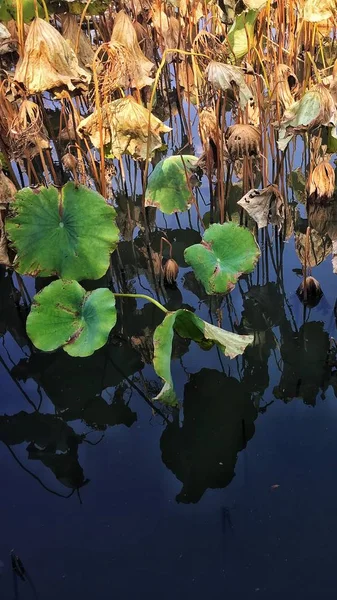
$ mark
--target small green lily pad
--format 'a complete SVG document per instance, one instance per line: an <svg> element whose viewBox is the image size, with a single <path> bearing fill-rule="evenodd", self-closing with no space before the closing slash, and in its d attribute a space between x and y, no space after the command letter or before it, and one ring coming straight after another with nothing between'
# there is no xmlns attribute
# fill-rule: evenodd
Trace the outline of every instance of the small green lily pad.
<svg viewBox="0 0 337 600"><path fill-rule="evenodd" d="M192 184L190 179L198 159L197 157L188 155L179 155L166 158L158 163L149 177L145 197L145 206L153 206L159 208L164 214L171 214L177 212L183 212L189 209L194 199L191 192Z"/></svg>
<svg viewBox="0 0 337 600"><path fill-rule="evenodd" d="M25 188L17 193L14 206L16 215L6 220L6 233L18 252L14 267L19 273L34 276L49 276L56 275L62 278L79 280L88 279L98 279L105 274L109 266L110 255L117 245L118 239L118 229L115 223L116 212L112 206L108 205L100 194L81 185L77 187L73 182L68 182L59 192L55 187L35 189Z"/></svg>
<svg viewBox="0 0 337 600"><path fill-rule="evenodd" d="M260 249L253 234L246 228L239 226L232 222L221 224L213 224L205 231L202 242L191 246L186 249L184 254L186 262L192 266L196 277L204 286L207 294L228 293L232 291L240 276L253 271L260 255Z"/></svg>
<svg viewBox="0 0 337 600"><path fill-rule="evenodd" d="M30 313L28 317L26 326L28 335L37 348L44 351L52 351L62 347L69 355L84 357L92 354L106 343L110 332L114 326L117 318L114 295L110 290L101 288L88 293L77 281L58 280L51 283L34 297Z"/></svg>
<svg viewBox="0 0 337 600"><path fill-rule="evenodd" d="M177 399L174 389L171 373L171 363L172 343L175 330L181 337L191 339L198 343L204 349L208 351L215 343L223 353L230 358L234 358L243 353L248 344L252 343L254 339L254 335L239 335L222 329L207 323L190 311L185 309L180 309L176 311L168 313L161 324L157 327L154 333L154 354L153 363L156 373L161 377L164 382L164 386L155 399L171 405L177 405Z"/></svg>

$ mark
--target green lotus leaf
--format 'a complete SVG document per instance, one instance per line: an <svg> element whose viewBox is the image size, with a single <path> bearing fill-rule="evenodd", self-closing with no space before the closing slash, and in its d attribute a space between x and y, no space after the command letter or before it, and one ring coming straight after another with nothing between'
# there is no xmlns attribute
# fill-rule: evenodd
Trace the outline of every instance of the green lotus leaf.
<svg viewBox="0 0 337 600"><path fill-rule="evenodd" d="M28 317L26 326L28 335L37 348L44 351L51 351L61 347L70 355L84 357L92 354L106 343L110 332L116 322L117 316L115 306L115 297L110 290L103 288L88 292L76 281L57 280L51 283L34 297L30 313Z"/></svg>
<svg viewBox="0 0 337 600"><path fill-rule="evenodd" d="M239 59L244 57L252 46L254 41L254 30L255 24L259 11L257 10L250 10L240 13L242 14L237 15L233 24L228 33L227 39L231 50L235 58Z"/></svg>
<svg viewBox="0 0 337 600"><path fill-rule="evenodd" d="M98 279L105 274L109 266L110 254L115 248L118 241L118 229L115 224L116 213L113 207L107 204L102 196L96 192L81 185L77 186L72 182L68 182L59 192L55 187L47 188L42 187L37 191L26 187L17 193L15 205L16 215L6 221L6 231L17 252L15 268L19 273L34 276L47 276L56 275L65 279Z"/></svg>
<svg viewBox="0 0 337 600"><path fill-rule="evenodd" d="M193 200L193 196L191 192L191 183L190 179L198 159L197 157L188 155L179 155L166 158L158 163L149 177L145 197L145 206L154 206L158 208L165 214L171 214L177 212L183 212L189 209Z"/></svg>
<svg viewBox="0 0 337 600"><path fill-rule="evenodd" d="M165 317L163 321L156 329L154 333L154 354L153 363L156 373L164 380L164 385L162 389L155 399L171 405L177 405L177 398L174 390L171 372L171 362L172 344L174 332L178 333L181 337L191 339L198 343L204 349L210 349L215 343L223 353L230 358L234 358L243 353L248 344L252 343L254 339L254 335L238 335L207 323L190 311L185 309L180 309L174 312L169 312Z"/></svg>
<svg viewBox="0 0 337 600"><path fill-rule="evenodd" d="M239 226L232 222L221 224L212 224L205 232L201 243L190 246L184 251L185 261L192 266L196 277L204 286L207 294L228 293L232 291L239 277L253 271L260 255L260 249L253 234L246 228Z"/></svg>
<svg viewBox="0 0 337 600"><path fill-rule="evenodd" d="M16 20L17 17L16 0L5 0L0 2L0 21L7 22L13 19ZM32 20L35 16L35 0L22 0L23 10L23 18L25 22ZM44 16L44 12L38 0L37 2L38 16L42 17Z"/></svg>

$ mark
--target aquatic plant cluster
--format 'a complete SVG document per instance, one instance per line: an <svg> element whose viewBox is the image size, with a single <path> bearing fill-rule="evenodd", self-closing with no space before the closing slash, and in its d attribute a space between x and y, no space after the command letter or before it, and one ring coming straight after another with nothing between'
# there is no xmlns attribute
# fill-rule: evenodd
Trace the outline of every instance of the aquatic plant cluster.
<svg viewBox="0 0 337 600"><path fill-rule="evenodd" d="M193 341L206 350L214 346L230 359L242 355L254 339L254 334L226 330L203 319L184 304L172 310L167 304L165 292L176 284L181 264L188 265L204 293L220 302L233 291L239 279L251 273L272 243L271 232L280 257L283 243L294 234L303 277L297 293L306 306L319 302L322 292L310 269L332 252L333 272L337 272L337 232L334 225L335 173L331 160L337 149L337 106L336 13L334 2L311 0L270 1L128 0L117 2L98 1L8 0L0 2L0 261L16 285L27 318L26 329L34 352L62 349L72 357L88 357L105 345L113 333L118 319L124 320L123 304L128 298L148 300L165 314L153 332L151 362L163 385L154 398L174 406L177 402L171 370L171 357L176 336ZM143 294L141 289L129 289L125 273L129 266L123 259L122 244L130 241L145 261L154 294ZM179 265L175 240L170 240L160 220L175 217L179 225L179 213L190 220L193 212L198 224L194 243L186 245ZM305 157L304 173L291 167L298 147ZM27 288L29 278L36 278L39 291L31 301ZM296 204L303 204L308 218L304 232ZM297 196L297 203L289 201L289 187ZM140 232L144 243L140 250L135 238ZM323 254L317 250L325 239Z"/></svg>

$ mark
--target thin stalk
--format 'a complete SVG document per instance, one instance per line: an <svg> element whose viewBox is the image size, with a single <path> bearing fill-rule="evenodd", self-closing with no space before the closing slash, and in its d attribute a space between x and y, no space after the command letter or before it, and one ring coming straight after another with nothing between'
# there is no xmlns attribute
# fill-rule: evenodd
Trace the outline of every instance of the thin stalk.
<svg viewBox="0 0 337 600"><path fill-rule="evenodd" d="M129 297L136 298L145 299L152 303L165 313L169 312L164 306L153 298L144 294L121 293L114 293L115 298L116 297Z"/></svg>

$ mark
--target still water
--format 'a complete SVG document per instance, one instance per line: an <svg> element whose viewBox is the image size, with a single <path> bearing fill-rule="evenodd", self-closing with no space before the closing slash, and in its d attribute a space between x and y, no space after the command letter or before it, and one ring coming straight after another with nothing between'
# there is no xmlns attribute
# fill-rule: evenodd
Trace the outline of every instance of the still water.
<svg viewBox="0 0 337 600"><path fill-rule="evenodd" d="M255 333L255 342L240 359L228 361L214 349L206 353L195 344L179 339L174 343L172 372L180 402L180 410L151 403L161 386L150 364L152 331L163 320L160 310L145 301L125 300L120 307L118 324L107 346L86 359L73 359L62 351L49 354L34 352L25 334L24 317L9 276L2 270L0 282L0 371L1 375L0 462L2 489L0 496L0 599L81 600L96 598L229 598L336 598L335 541L337 537L337 361L333 339L337 335L335 317L336 286L329 254L325 258L320 236L315 250L321 255L312 273L321 283L324 296L315 308L304 310L296 294L300 280L299 236L306 226L302 208L290 197L296 217L295 235L280 243L272 230L258 234L263 256L254 274L241 279L229 299L208 298L183 260L183 248L200 240L200 229L195 212L183 218L158 216L151 237L154 252L150 269L142 230L123 230L123 223L130 223L134 206L120 198L119 225L125 237L114 256L113 283L109 276L101 283L126 292L159 293L152 281L163 231L173 244L173 255L180 267L177 289L159 289L160 300L169 308L190 307L205 319L240 333ZM14 549L26 569L25 582L12 572L10 552ZM26 280L30 296L46 282Z"/></svg>

